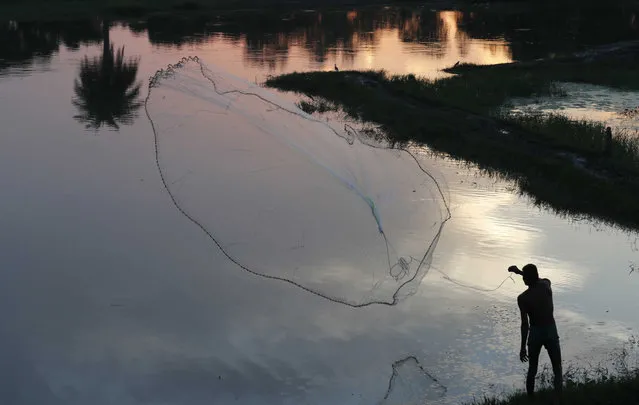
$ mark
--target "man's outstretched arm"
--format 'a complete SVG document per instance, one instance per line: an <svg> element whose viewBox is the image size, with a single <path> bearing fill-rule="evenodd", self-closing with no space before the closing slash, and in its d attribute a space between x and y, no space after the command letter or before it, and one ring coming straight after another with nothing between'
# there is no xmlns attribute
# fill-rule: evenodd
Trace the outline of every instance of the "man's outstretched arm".
<svg viewBox="0 0 639 405"><path fill-rule="evenodd" d="M521 300L521 296L518 299L518 305L520 310L521 316L521 339L520 356L520 360L525 363L528 359L526 348L526 344L528 336L529 328L528 318L527 313L523 308Z"/></svg>

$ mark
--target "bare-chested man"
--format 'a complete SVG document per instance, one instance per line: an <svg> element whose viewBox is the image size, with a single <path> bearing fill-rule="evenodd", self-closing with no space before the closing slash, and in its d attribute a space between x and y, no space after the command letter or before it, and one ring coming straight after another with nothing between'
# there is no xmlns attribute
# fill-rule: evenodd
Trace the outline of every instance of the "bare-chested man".
<svg viewBox="0 0 639 405"><path fill-rule="evenodd" d="M560 399L562 387L562 376L561 353L558 334L553 314L553 300L550 280L539 278L537 267L533 264L527 264L521 271L515 266L510 266L508 271L521 275L528 289L518 296L518 305L521 312L521 341L520 360L524 362L529 361L529 367L526 380L526 388L529 397L534 397L535 378L538 370L538 361L542 346L546 348L551 361L554 375L554 388L556 396L556 401ZM528 347L528 353L526 349L526 342Z"/></svg>

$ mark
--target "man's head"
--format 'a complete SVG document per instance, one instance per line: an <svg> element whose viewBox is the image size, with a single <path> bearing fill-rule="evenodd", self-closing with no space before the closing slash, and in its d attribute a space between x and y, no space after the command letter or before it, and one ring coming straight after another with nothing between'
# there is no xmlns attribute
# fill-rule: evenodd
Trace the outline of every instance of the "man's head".
<svg viewBox="0 0 639 405"><path fill-rule="evenodd" d="M536 266L533 264L528 264L524 266L522 270L523 274L523 279L524 283L528 286L534 285L539 279L538 271Z"/></svg>

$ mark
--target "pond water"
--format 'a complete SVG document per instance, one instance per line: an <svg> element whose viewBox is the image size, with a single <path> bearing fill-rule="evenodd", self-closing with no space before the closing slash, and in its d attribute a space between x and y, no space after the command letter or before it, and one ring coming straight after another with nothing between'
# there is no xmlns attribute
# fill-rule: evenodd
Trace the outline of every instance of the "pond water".
<svg viewBox="0 0 639 405"><path fill-rule="evenodd" d="M625 91L602 86L579 83L559 83L558 85L566 95L551 97L513 99L510 103L513 112L534 113L558 113L576 120L589 120L599 122L606 126L610 126L614 134L624 134L635 137L639 135L639 91Z"/></svg>
<svg viewBox="0 0 639 405"><path fill-rule="evenodd" d="M391 306L374 304L359 309L331 301L289 284L254 276L232 263L200 229L178 212L162 184L155 157L153 130L141 104L147 93L147 77L186 55L198 55L202 61L251 82L262 82L266 76L290 71L370 68L435 77L454 62L497 63L580 49L601 42L636 37L634 11L627 10L595 14L509 13L432 11L427 7L416 10L386 8L324 13L309 11L282 15L270 22L258 17L127 22L4 23L0 53L0 186L3 191L0 212L0 402L10 404L158 404L175 403L302 404L455 403L485 394L495 394L521 387L525 366L518 362L519 316L514 299L525 288L521 280L506 280L508 265L534 262L554 284L556 315L566 363L600 362L637 331L639 275L632 271L639 262L637 235L585 220L560 217L530 204L511 184L486 177L473 168L447 159L425 155L421 157L443 186L451 212L425 274L414 294ZM201 141L172 142L187 164L191 155L207 165ZM345 270L326 266L326 274L340 276L348 287L357 280ZM212 107L204 98L193 113ZM210 211L235 209L211 204ZM159 108L154 116L178 111ZM234 192L232 187L209 194Z"/></svg>

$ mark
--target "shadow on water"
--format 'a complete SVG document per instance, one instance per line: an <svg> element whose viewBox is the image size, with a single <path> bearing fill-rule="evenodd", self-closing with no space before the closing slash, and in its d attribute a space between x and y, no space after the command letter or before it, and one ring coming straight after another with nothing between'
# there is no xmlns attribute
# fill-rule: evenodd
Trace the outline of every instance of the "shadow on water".
<svg viewBox="0 0 639 405"><path fill-rule="evenodd" d="M140 85L136 81L139 59L124 57L124 48L114 49L110 42L109 31L111 26L109 22L101 23L98 19L92 20L65 22L10 22L0 23L0 35L4 40L0 42L0 78L4 75L18 75L46 69L62 45L71 51L78 51L81 46L103 43L103 51L100 57L92 59L86 56L82 59L78 77L74 85L75 97L72 102L80 112L75 118L90 128L97 129L105 125L117 130L120 124L129 124L133 122L142 103L138 99Z"/></svg>
<svg viewBox="0 0 639 405"><path fill-rule="evenodd" d="M90 59L86 55L81 63L78 76L74 84L75 98L71 101L80 113L73 117L78 121L85 124L86 128L97 130L104 126L118 130L121 124L128 125L132 124L142 103L139 97L141 84L136 81L139 62L139 58L124 58L124 46L116 50L111 43L109 33L110 23L105 21L103 25L103 50L101 56Z"/></svg>
<svg viewBox="0 0 639 405"><path fill-rule="evenodd" d="M95 44L101 42L102 36L99 22L90 20L70 22L48 22L44 23L36 22L0 22L0 64L0 76L11 74L13 70L31 70L35 67L48 65L53 55L57 53L62 45L71 50L78 50L81 45Z"/></svg>

